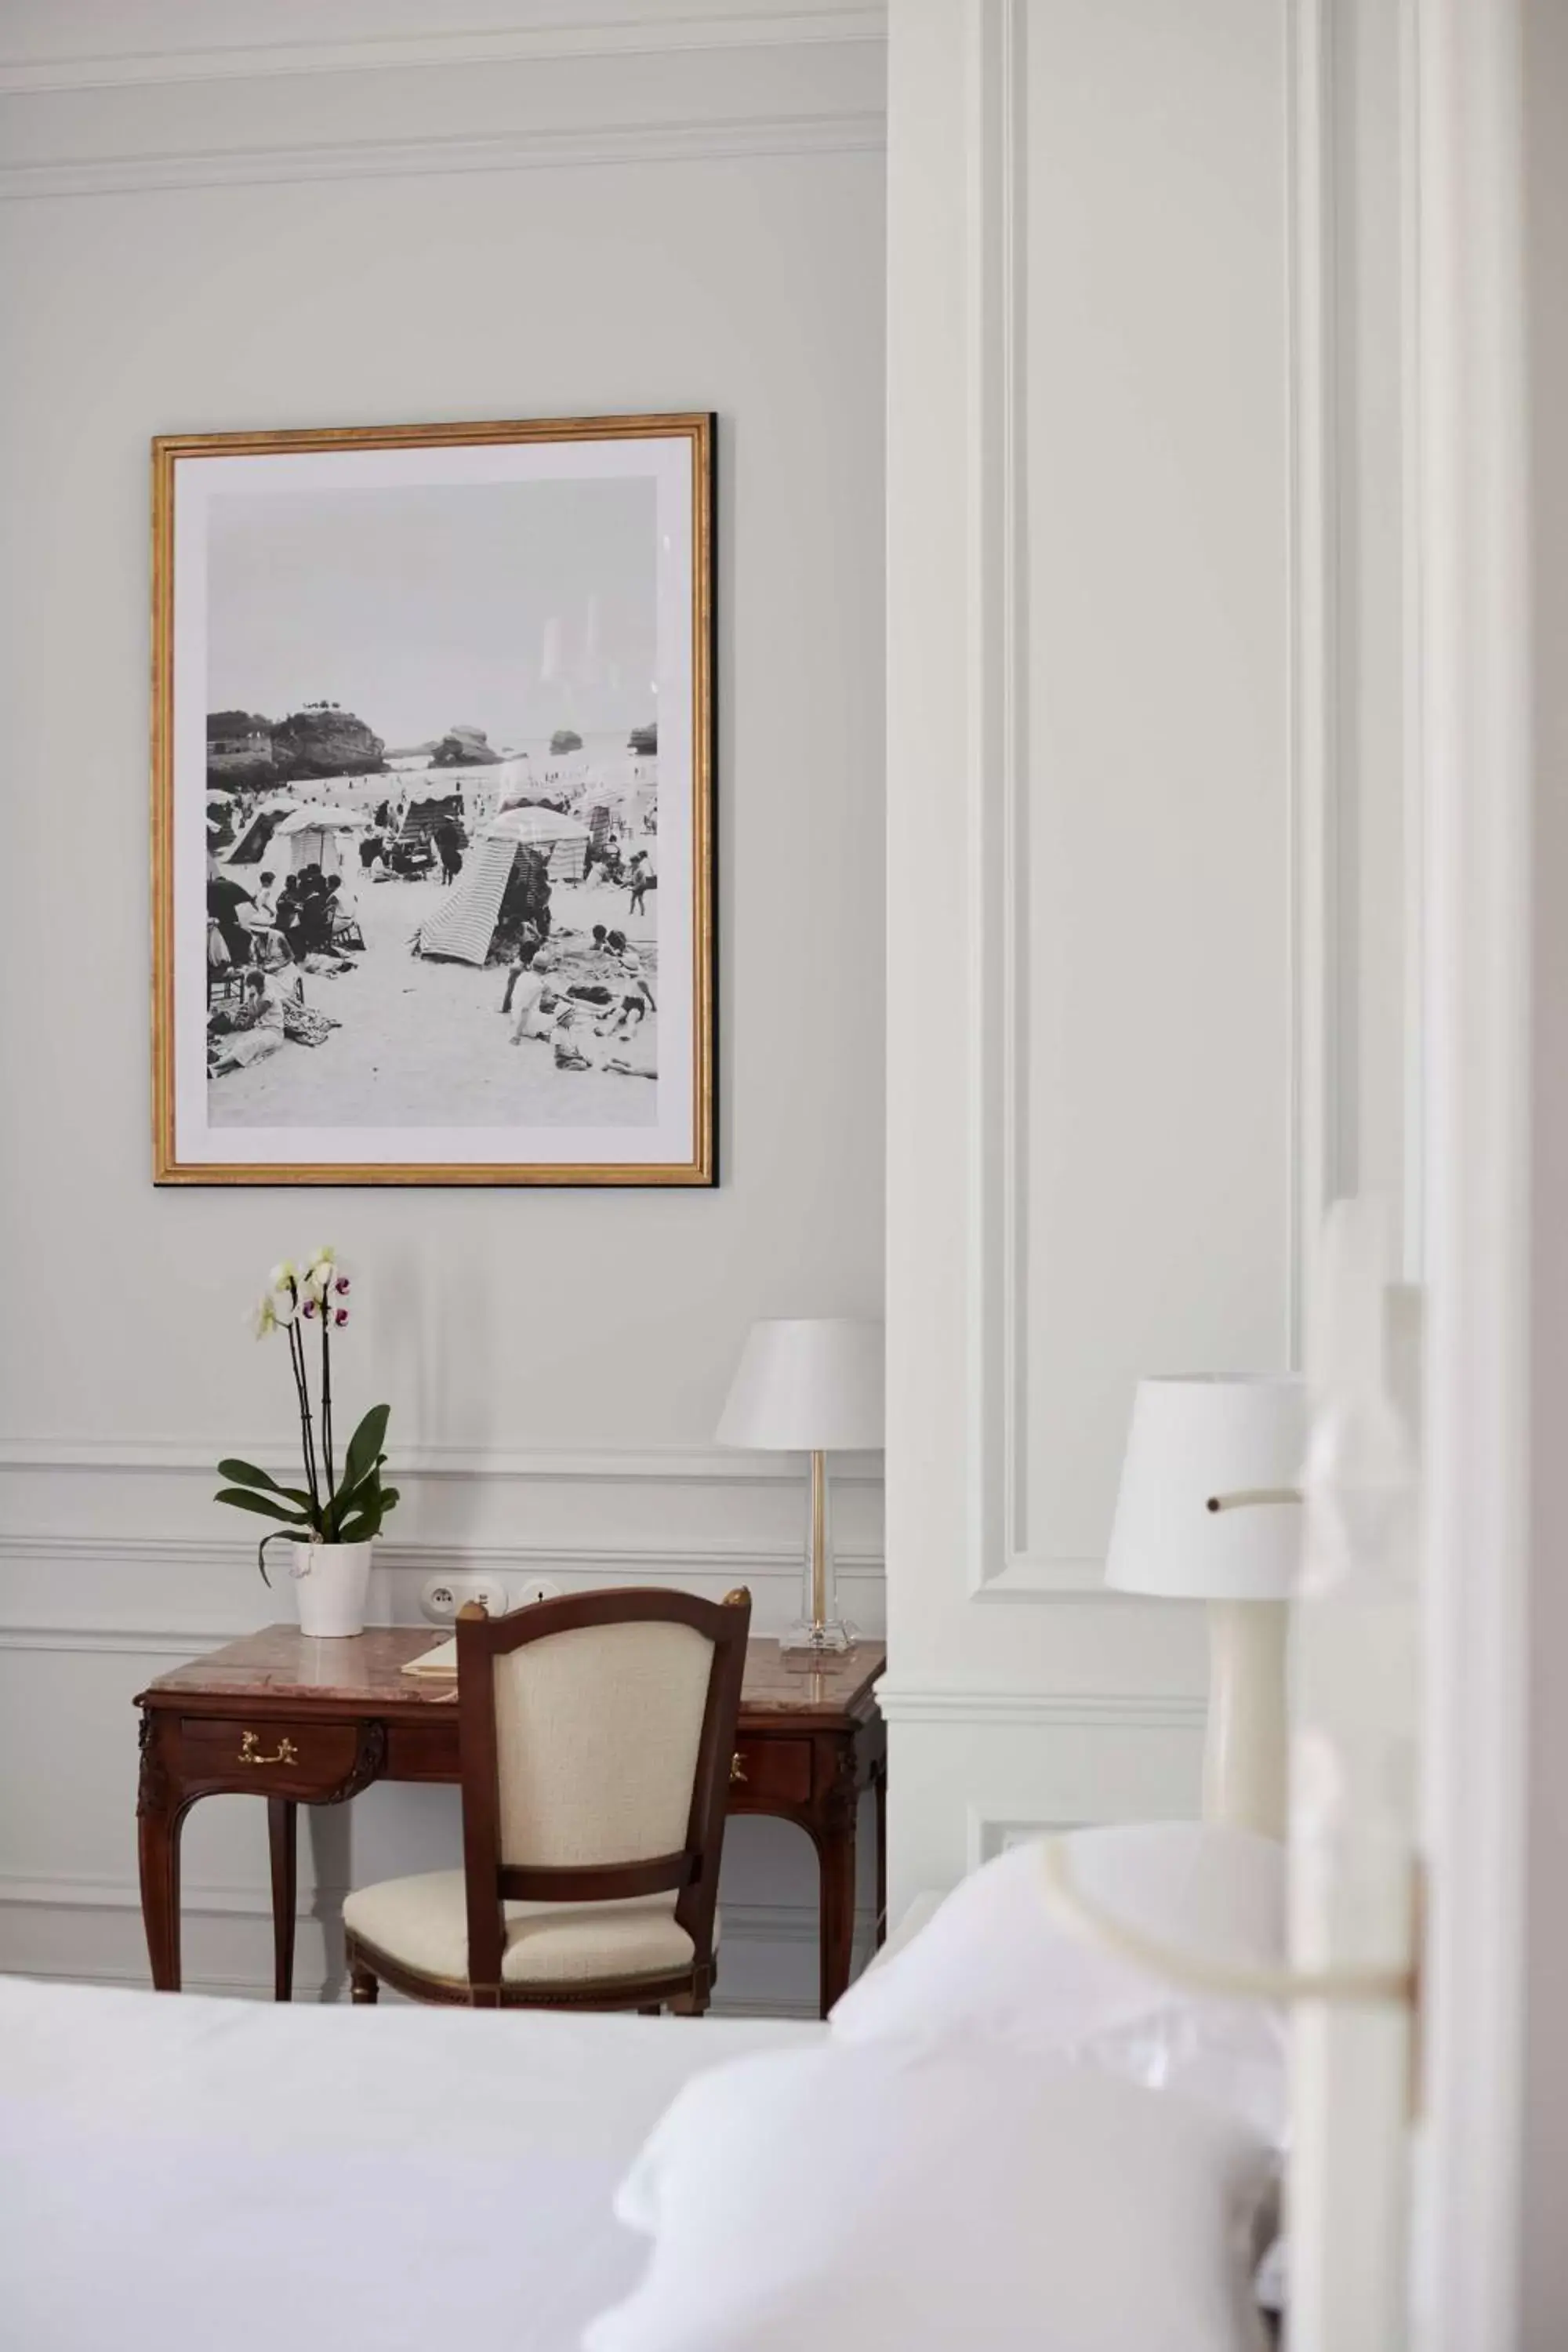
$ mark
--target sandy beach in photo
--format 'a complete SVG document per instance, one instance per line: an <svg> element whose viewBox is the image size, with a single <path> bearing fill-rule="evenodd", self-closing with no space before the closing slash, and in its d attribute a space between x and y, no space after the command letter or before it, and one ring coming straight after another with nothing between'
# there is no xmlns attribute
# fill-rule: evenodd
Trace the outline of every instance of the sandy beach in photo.
<svg viewBox="0 0 1568 2352"><path fill-rule="evenodd" d="M317 1046L289 1042L270 1057L209 1079L210 1117L214 1125L247 1128L653 1126L658 1086L646 1078L603 1071L559 1071L547 1041L510 1043L511 1021L500 1016L506 969L419 958L410 950L414 933L450 894L437 878L363 883L352 882L365 943L346 973L303 976L305 1002L341 1024ZM553 887L552 942L600 923L617 929L652 963L656 897L644 913L628 915L628 891L596 883ZM639 1061L657 1057L658 1013L647 1019L626 1050ZM590 1050L607 1050L590 1032Z"/></svg>

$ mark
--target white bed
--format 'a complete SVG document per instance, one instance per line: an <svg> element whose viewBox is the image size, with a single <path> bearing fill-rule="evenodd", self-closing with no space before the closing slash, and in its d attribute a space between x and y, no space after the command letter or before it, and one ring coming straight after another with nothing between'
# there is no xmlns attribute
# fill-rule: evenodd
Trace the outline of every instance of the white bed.
<svg viewBox="0 0 1568 2352"><path fill-rule="evenodd" d="M682 2082L707 2068L755 2050L811 2045L826 2029L800 2022L273 2006L0 1979L0 2334L18 2352L153 2352L185 2336L241 2352L332 2344L390 2352L483 2339L518 2352L574 2352L586 2319L630 2289L648 2250L613 2219L611 2196L647 2133Z"/></svg>
<svg viewBox="0 0 1568 2352"><path fill-rule="evenodd" d="M1040 1849L1023 1845L965 1879L924 1925L925 1902L837 2008L832 2024L398 2008L279 2007L0 1979L0 2344L9 2352L159 2352L185 2336L235 2351L404 2352L481 2339L516 2352L579 2352L585 2326L605 2352L858 2351L895 2312L904 2347L1072 2346L1074 2352L1257 2352L1261 2340L1247 2273L1267 2231L1285 2102L1282 2025L1257 2006L1196 1999L1079 1938L1050 1910ZM1258 1966L1278 1955L1283 1933L1283 1851L1246 1833L1171 1822L1079 1832L1070 1841L1092 1895L1184 1949Z"/></svg>

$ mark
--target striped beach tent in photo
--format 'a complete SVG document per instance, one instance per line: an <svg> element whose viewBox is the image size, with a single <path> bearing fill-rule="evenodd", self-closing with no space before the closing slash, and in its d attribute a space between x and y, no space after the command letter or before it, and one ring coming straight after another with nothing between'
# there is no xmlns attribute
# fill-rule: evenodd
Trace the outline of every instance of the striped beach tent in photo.
<svg viewBox="0 0 1568 2352"><path fill-rule="evenodd" d="M418 943L421 953L483 965L488 956L504 892L516 855L516 845L500 839L482 837L470 845L458 880L436 913L419 926Z"/></svg>
<svg viewBox="0 0 1568 2352"><path fill-rule="evenodd" d="M519 808L496 818L476 836L465 856L461 873L438 909L419 927L418 944L421 954L483 964L489 954L508 881L520 846L538 849L547 856L551 879L580 877L587 828L570 817L544 809Z"/></svg>

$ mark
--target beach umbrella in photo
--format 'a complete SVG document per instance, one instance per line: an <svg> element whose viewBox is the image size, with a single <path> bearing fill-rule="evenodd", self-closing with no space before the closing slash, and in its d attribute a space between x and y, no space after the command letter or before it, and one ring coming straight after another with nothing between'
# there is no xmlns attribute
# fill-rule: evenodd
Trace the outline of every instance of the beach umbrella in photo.
<svg viewBox="0 0 1568 2352"><path fill-rule="evenodd" d="M502 811L484 827L485 836L505 838L531 846L560 842L582 842L586 839L588 828L579 819L543 806L527 805Z"/></svg>
<svg viewBox="0 0 1568 2352"><path fill-rule="evenodd" d="M296 813L300 804L290 795L279 793L268 796L255 810L233 845L223 855L226 865L258 865L265 856L281 821Z"/></svg>
<svg viewBox="0 0 1568 2352"><path fill-rule="evenodd" d="M652 787L645 782L630 779L589 785L583 794L580 805L584 814L591 818L594 812L602 810L607 816L616 818L634 835L637 835L649 810L655 803L656 796Z"/></svg>
<svg viewBox="0 0 1568 2352"><path fill-rule="evenodd" d="M581 876L588 827L575 817L542 806L522 806L504 811L482 828L485 838L500 839L546 851L551 878L575 879Z"/></svg>
<svg viewBox="0 0 1568 2352"><path fill-rule="evenodd" d="M274 837L280 845L287 844L289 870L298 871L313 864L329 873L342 869L343 835L363 831L367 820L361 814L322 803L299 807L278 824Z"/></svg>

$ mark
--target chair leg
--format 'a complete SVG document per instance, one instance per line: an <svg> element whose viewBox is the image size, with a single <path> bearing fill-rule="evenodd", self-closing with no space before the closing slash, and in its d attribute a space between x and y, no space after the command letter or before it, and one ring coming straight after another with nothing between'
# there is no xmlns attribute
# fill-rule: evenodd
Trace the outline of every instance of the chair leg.
<svg viewBox="0 0 1568 2352"><path fill-rule="evenodd" d="M379 1981L368 1967L356 1957L351 1960L350 1969L351 1987L351 2002L354 2005L374 2005L379 1996Z"/></svg>

